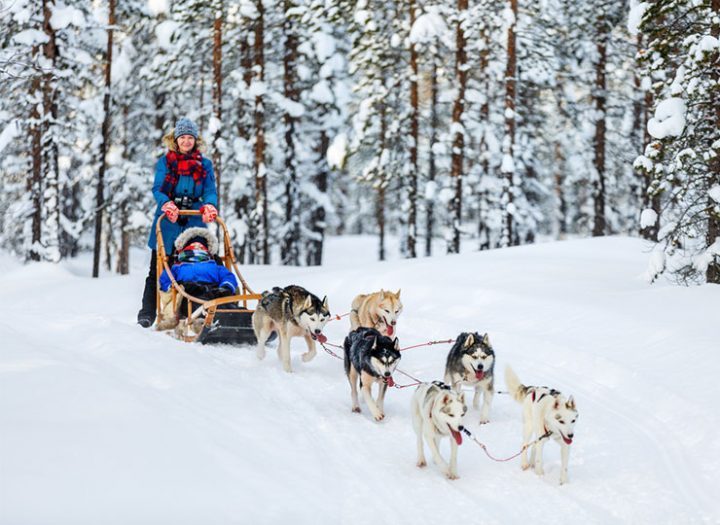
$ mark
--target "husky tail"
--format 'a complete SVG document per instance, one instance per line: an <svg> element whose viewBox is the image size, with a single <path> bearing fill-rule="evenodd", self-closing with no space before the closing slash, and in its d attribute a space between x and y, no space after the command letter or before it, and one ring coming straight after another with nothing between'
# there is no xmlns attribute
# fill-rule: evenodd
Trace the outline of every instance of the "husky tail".
<svg viewBox="0 0 720 525"><path fill-rule="evenodd" d="M506 386L509 392L516 401L522 402L527 392L528 387L522 384L516 374L509 365L505 367L505 380Z"/></svg>

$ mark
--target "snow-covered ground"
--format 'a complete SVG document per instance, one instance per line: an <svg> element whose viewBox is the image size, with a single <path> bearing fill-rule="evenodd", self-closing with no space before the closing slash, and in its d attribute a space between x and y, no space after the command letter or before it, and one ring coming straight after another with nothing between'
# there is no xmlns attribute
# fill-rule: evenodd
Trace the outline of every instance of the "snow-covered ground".
<svg viewBox="0 0 720 525"><path fill-rule="evenodd" d="M510 363L525 383L549 385L575 396L580 413L570 459L570 484L559 487L559 449L554 442L545 446L546 476L520 470L519 460L494 463L469 439L459 449L459 480L448 481L433 464L422 470L415 467L415 439L408 410L413 388L390 390L386 400L386 420L375 424L367 413L351 414L349 388L339 361L322 352L310 363L301 363L302 341L293 342L293 374L284 374L272 350L261 363L252 349L185 344L134 324L148 254L136 251L132 275L90 279L88 258L61 265L39 264L23 266L7 256L0 258L0 524L199 524L330 523L335 524L556 523L720 523L720 455L718 397L720 286L687 288L643 282L648 250L640 240L623 238L581 240L407 261L373 262L376 247L372 238L331 239L327 265L321 268L248 267L245 276L256 289L295 283L328 297L334 313L346 313L353 295L381 288L401 289L405 307L398 329L403 346L456 336L460 331L487 331L497 352L497 389L503 389L502 369ZM496 395L489 425L478 426L479 411L469 410L466 426L498 457L513 455L521 444L520 406L504 395ZM441 379L447 344L405 351L400 368L425 380ZM328 340L341 343L349 324L344 320L328 324Z"/></svg>

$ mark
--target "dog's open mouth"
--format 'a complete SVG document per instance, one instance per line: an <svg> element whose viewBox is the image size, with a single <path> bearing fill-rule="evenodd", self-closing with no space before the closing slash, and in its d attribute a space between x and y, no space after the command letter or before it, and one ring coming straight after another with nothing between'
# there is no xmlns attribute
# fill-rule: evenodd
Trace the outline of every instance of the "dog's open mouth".
<svg viewBox="0 0 720 525"><path fill-rule="evenodd" d="M448 427L451 433L453 438L459 446L462 444L462 435L460 432L453 429L448 425Z"/></svg>
<svg viewBox="0 0 720 525"><path fill-rule="evenodd" d="M388 336L392 336L394 333L394 328L391 324L387 324L387 332Z"/></svg>
<svg viewBox="0 0 720 525"><path fill-rule="evenodd" d="M477 380L482 380L484 377L484 371L481 369L476 369L475 372L475 376Z"/></svg>
<svg viewBox="0 0 720 525"><path fill-rule="evenodd" d="M559 432L562 438L567 445L573 444L572 443L572 439L567 437L561 432Z"/></svg>
<svg viewBox="0 0 720 525"><path fill-rule="evenodd" d="M394 381L392 377L393 376L388 376L384 378L385 383L390 387L394 387L395 385Z"/></svg>
<svg viewBox="0 0 720 525"><path fill-rule="evenodd" d="M321 333L317 334L311 333L310 335L313 340L316 340L320 342L320 343L324 343L327 342L327 338Z"/></svg>

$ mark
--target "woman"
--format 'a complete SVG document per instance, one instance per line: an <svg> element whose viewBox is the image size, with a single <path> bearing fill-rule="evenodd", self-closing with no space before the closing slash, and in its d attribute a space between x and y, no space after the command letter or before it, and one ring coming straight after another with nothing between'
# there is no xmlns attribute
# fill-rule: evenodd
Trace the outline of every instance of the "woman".
<svg viewBox="0 0 720 525"><path fill-rule="evenodd" d="M177 121L174 130L163 137L163 142L168 148L168 152L157 161L152 191L157 205L148 243L152 252L149 272L146 279L141 308L138 313L137 322L144 327L152 326L156 316L156 301L157 279L156 269L157 253L156 225L159 217L164 214L168 218L161 223L164 247L168 255L171 253L175 240L185 229L213 222L217 216L217 194L212 162L200 153L203 143L199 136L196 124L188 118L182 118ZM202 217L179 217L179 209L201 210Z"/></svg>

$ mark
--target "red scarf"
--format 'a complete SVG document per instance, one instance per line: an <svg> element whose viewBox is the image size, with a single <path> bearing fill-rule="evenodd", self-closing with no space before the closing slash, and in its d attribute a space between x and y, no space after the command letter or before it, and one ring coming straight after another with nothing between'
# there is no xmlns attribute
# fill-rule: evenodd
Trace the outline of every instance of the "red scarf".
<svg viewBox="0 0 720 525"><path fill-rule="evenodd" d="M166 161L168 170L162 185L160 191L172 199L174 196L174 192L180 176L192 176L196 185L203 183L207 174L202 163L202 156L199 151L195 150L187 154L171 151L166 154Z"/></svg>

